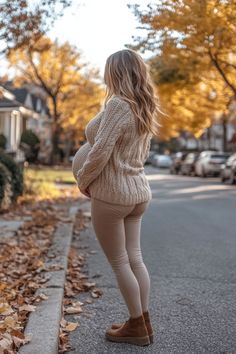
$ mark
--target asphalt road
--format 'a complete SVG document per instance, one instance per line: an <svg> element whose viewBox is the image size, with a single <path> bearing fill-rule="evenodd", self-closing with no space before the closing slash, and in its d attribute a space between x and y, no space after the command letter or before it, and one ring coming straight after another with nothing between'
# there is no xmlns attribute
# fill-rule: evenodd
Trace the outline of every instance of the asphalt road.
<svg viewBox="0 0 236 354"><path fill-rule="evenodd" d="M71 316L66 319L79 321L80 325L78 329L71 333L71 342L74 349L71 353L80 354L122 354L129 353L198 354L203 353L236 354L236 186L224 185L216 178L203 179L194 177L172 176L168 172L147 166L146 171L153 193L153 199L143 218L142 227L142 241L143 257L151 276L151 287L150 308L154 329L154 343L145 348L128 344L114 343L105 340L104 333L111 323L127 319L127 311L110 267L103 254L91 226L81 234L79 242L80 252L89 252L84 270L89 276L103 291L103 295L92 303L84 306L84 313L78 316ZM78 300L83 301L89 294L80 294Z"/></svg>

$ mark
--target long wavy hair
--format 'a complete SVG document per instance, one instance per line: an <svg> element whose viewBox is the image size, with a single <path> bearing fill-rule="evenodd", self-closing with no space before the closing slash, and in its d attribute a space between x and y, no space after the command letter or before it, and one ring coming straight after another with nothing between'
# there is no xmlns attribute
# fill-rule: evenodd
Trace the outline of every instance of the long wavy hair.
<svg viewBox="0 0 236 354"><path fill-rule="evenodd" d="M138 120L138 131L140 135L149 133L154 135L158 135L160 125L158 121L158 117L159 113L162 113L159 108L159 101L155 92L155 88L150 76L148 66L139 54L133 50L129 49L125 49L116 52L109 56L106 61L104 75L104 81L106 85L105 107L108 100L114 95L118 96L129 103L134 114Z"/></svg>

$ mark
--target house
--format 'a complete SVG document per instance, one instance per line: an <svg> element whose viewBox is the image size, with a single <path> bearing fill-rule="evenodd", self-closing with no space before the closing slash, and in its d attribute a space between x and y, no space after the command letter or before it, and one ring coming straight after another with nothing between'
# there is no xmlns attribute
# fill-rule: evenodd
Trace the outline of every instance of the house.
<svg viewBox="0 0 236 354"><path fill-rule="evenodd" d="M0 87L0 133L3 133L7 139L6 151L16 155L16 160L20 152L19 147L20 139L22 132L27 129L31 129L40 137L40 149L39 158L43 160L48 158L49 152L51 148L52 122L45 98L39 96L31 92L27 87L17 88L14 87L11 82L8 82Z"/></svg>

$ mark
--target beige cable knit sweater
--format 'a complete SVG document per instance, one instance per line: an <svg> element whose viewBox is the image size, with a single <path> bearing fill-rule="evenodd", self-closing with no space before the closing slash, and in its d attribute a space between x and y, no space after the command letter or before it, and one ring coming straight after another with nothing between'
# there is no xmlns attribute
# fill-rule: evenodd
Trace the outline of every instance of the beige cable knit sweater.
<svg viewBox="0 0 236 354"><path fill-rule="evenodd" d="M81 150L87 151L87 155L83 165L76 174L78 187L84 191L88 186L91 197L112 203L124 205L131 205L152 199L152 193L144 171L144 164L149 152L152 134L148 133L142 137L138 134L137 125L137 121L128 102L117 96L113 96L108 102L106 107L95 116L87 125L85 129L85 133L89 147L81 146Z"/></svg>

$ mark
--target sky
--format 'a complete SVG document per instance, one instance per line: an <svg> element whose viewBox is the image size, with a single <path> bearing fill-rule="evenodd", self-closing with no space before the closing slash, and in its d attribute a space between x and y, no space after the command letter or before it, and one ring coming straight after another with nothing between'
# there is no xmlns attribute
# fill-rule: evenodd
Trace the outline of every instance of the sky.
<svg viewBox="0 0 236 354"><path fill-rule="evenodd" d="M74 1L71 7L66 9L62 17L57 20L52 29L48 34L52 39L58 38L61 42L67 40L71 43L77 46L78 49L82 51L82 57L85 61L89 61L94 66L100 69L101 74L103 74L106 58L114 52L125 48L125 44L134 43L132 36L141 35L145 35L145 30L137 29L138 22L131 10L127 6L127 2L130 4L138 3L140 7L145 9L147 4L153 1L150 0L88 0L84 1ZM151 53L141 54L145 59Z"/></svg>
<svg viewBox="0 0 236 354"><path fill-rule="evenodd" d="M132 4L139 4L141 9L146 9L148 3L152 3L156 0L73 0L72 5L64 10L63 15L57 19L52 28L47 34L53 40L57 38L61 43L67 40L78 48L82 55L82 60L89 63L100 70L100 74L103 75L106 58L114 52L125 48L125 44L130 44L135 43L131 36L145 36L146 30L136 29L140 25L135 17L131 9L128 8L127 3ZM14 76L14 70L8 70L6 61L1 60L0 71L0 76L7 71L10 76ZM141 54L144 59L152 54L150 53Z"/></svg>

